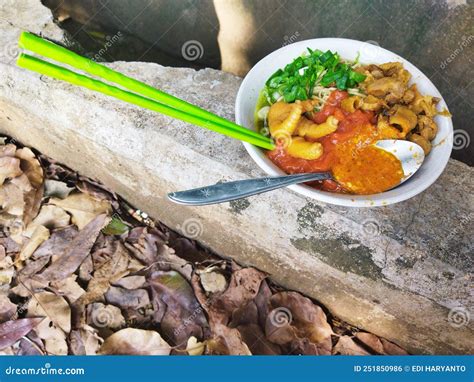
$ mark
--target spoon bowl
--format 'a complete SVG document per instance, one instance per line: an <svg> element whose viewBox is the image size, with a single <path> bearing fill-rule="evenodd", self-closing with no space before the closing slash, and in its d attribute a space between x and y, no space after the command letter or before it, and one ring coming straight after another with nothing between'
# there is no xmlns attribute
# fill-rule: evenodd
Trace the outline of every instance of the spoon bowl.
<svg viewBox="0 0 474 382"><path fill-rule="evenodd" d="M380 140L375 143L375 146L388 152L389 152L395 156L400 160L404 174L399 184L403 183L416 173L422 164L425 158L424 152L420 145L404 140Z"/></svg>
<svg viewBox="0 0 474 382"><path fill-rule="evenodd" d="M168 198L172 201L178 204L193 205L207 205L227 202L240 199L295 184L321 180L334 179L330 172L321 172L317 173L308 173L252 179L219 183L213 185L177 192L169 193ZM392 154L400 160L403 172L403 176L400 181L395 187L401 184L411 177L422 165L424 158L424 153L422 148L418 145L412 142L401 140L380 140L375 143L375 146Z"/></svg>

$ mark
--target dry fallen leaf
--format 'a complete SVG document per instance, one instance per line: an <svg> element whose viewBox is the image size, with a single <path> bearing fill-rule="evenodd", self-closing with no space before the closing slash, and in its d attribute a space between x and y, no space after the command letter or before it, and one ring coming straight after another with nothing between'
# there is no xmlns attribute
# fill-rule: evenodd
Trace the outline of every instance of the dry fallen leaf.
<svg viewBox="0 0 474 382"><path fill-rule="evenodd" d="M173 270L180 273L188 282L190 281L192 276L193 270L193 266L187 261L175 255L174 250L166 245L163 245L161 249L158 254L158 258L156 262L160 267L160 269L167 270Z"/></svg>
<svg viewBox="0 0 474 382"><path fill-rule="evenodd" d="M66 297L69 303L73 304L77 300L86 293L84 289L77 283L76 278L77 280L77 275L72 275L64 279L51 282L51 288L58 294Z"/></svg>
<svg viewBox="0 0 474 382"><path fill-rule="evenodd" d="M248 346L252 354L265 355L277 355L282 354L281 350L279 346L269 341L266 337L259 325L255 324L249 324L245 325L236 326L243 340Z"/></svg>
<svg viewBox="0 0 474 382"><path fill-rule="evenodd" d="M205 349L205 343L201 342L198 341L196 337L192 336L188 339L187 343L186 350L189 355L202 355Z"/></svg>
<svg viewBox="0 0 474 382"><path fill-rule="evenodd" d="M16 355L45 355L44 345L42 341L37 337L32 330L28 335L21 338L19 342L19 346L18 351Z"/></svg>
<svg viewBox="0 0 474 382"><path fill-rule="evenodd" d="M232 273L231 279L227 288L223 293L216 295L209 299L209 303L205 304L209 317L210 322L213 322L226 324L229 322L234 311L240 307L245 305L255 297L259 291L260 285L266 276L265 274L253 268L243 268Z"/></svg>
<svg viewBox="0 0 474 382"><path fill-rule="evenodd" d="M10 182L3 185L0 189L0 204L3 214L7 214L15 216L23 216L25 209L25 204L24 195L20 188L14 184Z"/></svg>
<svg viewBox="0 0 474 382"><path fill-rule="evenodd" d="M115 193L102 184L89 178L84 178L86 177L79 176L79 178L75 185L81 192L85 193L98 200L107 200L114 204L114 207L116 207L115 203L117 199L117 197Z"/></svg>
<svg viewBox="0 0 474 382"><path fill-rule="evenodd" d="M96 250L92 253L92 257L94 270L94 282L99 282L99 280L105 280L109 283L114 282L126 275L130 272L129 264L131 258L128 252L122 243L122 242L111 237L107 237L105 246Z"/></svg>
<svg viewBox="0 0 474 382"><path fill-rule="evenodd" d="M32 186L37 189L43 184L43 170L38 160L33 152L28 148L24 147L16 150L15 156L21 160L21 168L25 174L28 178Z"/></svg>
<svg viewBox="0 0 474 382"><path fill-rule="evenodd" d="M25 227L37 213L41 203L41 199L43 192L43 171L39 162L35 157L31 150L26 148L17 150L15 145L9 144L0 147L0 224L4 226L9 233L9 237L19 244L23 244L23 238L21 234Z"/></svg>
<svg viewBox="0 0 474 382"><path fill-rule="evenodd" d="M65 228L57 229L53 230L49 239L42 243L38 249L33 253L32 257L36 259L44 257L51 257L53 261L62 256L73 240L78 232L75 226L71 225Z"/></svg>
<svg viewBox="0 0 474 382"><path fill-rule="evenodd" d="M21 175L12 179L11 179L10 183L15 186L20 190L21 190L23 194L30 192L34 189L33 188L28 178L25 174L21 174Z"/></svg>
<svg viewBox="0 0 474 382"><path fill-rule="evenodd" d="M137 275L135 276L128 276L121 278L112 284L115 286L121 287L129 290L142 288L145 284L146 280L144 276Z"/></svg>
<svg viewBox="0 0 474 382"><path fill-rule="evenodd" d="M15 156L20 159L20 166L32 187L30 191L24 193L25 209L23 220L25 225L28 225L31 220L36 216L39 210L44 190L44 173L40 163L31 150L27 147L16 150Z"/></svg>
<svg viewBox="0 0 474 382"><path fill-rule="evenodd" d="M97 331L90 327L86 326L80 329L81 334L83 339L85 350L85 355L96 355L100 348L103 343L103 339L97 335Z"/></svg>
<svg viewBox="0 0 474 382"><path fill-rule="evenodd" d="M49 239L50 235L49 230L45 226L41 225L36 225L31 237L28 241L23 247L18 258L22 261L28 260L33 253L45 240Z"/></svg>
<svg viewBox="0 0 474 382"><path fill-rule="evenodd" d="M49 292L42 292L35 295L29 301L27 309L27 316L33 316L40 315L45 317L43 321L33 330L44 342L45 350L48 354L57 355L66 355L68 350L67 346L65 329L69 331L71 324L70 316L71 314L70 309L65 300L61 297Z"/></svg>
<svg viewBox="0 0 474 382"><path fill-rule="evenodd" d="M94 270L93 277L91 277L87 287L87 291L74 305L76 309L77 316L80 322L84 322L85 318L84 313L84 307L96 301L103 300L112 283L118 280L123 276L131 272L130 261L131 258L122 243L111 236L103 238L102 245L97 244L95 248L97 248L92 254L90 267ZM147 300L144 305L150 303L146 291L142 290ZM118 302L123 301L122 297L126 298L120 294L116 296ZM137 300L137 296L135 295L130 297L134 304ZM139 308L133 305L132 309Z"/></svg>
<svg viewBox="0 0 474 382"><path fill-rule="evenodd" d="M368 355L370 354L359 345L355 343L351 337L346 335L340 337L337 343L333 349L332 354L351 355Z"/></svg>
<svg viewBox="0 0 474 382"><path fill-rule="evenodd" d="M378 354L384 354L384 350L383 345L380 339L376 336L370 333L363 332L359 332L355 334L355 338L360 342L370 349L373 353Z"/></svg>
<svg viewBox="0 0 474 382"><path fill-rule="evenodd" d="M45 348L45 349L48 354L55 355L67 355L68 353L68 347L67 342L65 336L61 335L62 336L57 336L51 337L44 340Z"/></svg>
<svg viewBox="0 0 474 382"><path fill-rule="evenodd" d="M16 146L11 143L6 144L7 138L8 137L3 136L1 137L0 138L0 157L7 156L14 156L16 150Z"/></svg>
<svg viewBox="0 0 474 382"><path fill-rule="evenodd" d="M175 271L153 271L147 279L152 290L153 301L156 313L155 318L161 325L161 329L166 338L171 340L175 344L179 346L185 346L187 340L190 336L194 336L198 338L203 338L204 334L208 327L208 323L203 310L196 298L191 287L181 274Z"/></svg>
<svg viewBox="0 0 474 382"><path fill-rule="evenodd" d="M312 301L296 292L280 292L273 295L269 301L274 309L268 314L265 326L265 334L270 341L287 347L287 351L299 354L330 354L332 348L331 335L334 334L331 327L327 321L326 315L320 307L312 303Z"/></svg>
<svg viewBox="0 0 474 382"><path fill-rule="evenodd" d="M105 340L98 353L102 355L121 355L169 355L171 348L161 337L159 333L155 331L130 328L125 328L113 334Z"/></svg>
<svg viewBox="0 0 474 382"><path fill-rule="evenodd" d="M33 221L28 225L42 225L50 229L62 228L68 226L70 223L70 216L62 208L52 205L43 205L41 208L39 213Z"/></svg>
<svg viewBox="0 0 474 382"><path fill-rule="evenodd" d="M71 192L75 188L73 187L68 187L66 183L65 182L54 180L48 179L46 180L45 181L45 189L44 196L47 197L56 197L61 199L65 199Z"/></svg>
<svg viewBox="0 0 474 382"><path fill-rule="evenodd" d="M146 290L142 289L130 290L119 287L111 286L105 294L105 298L108 303L118 306L123 309L127 310L128 309L137 310L146 306L150 304L149 296Z"/></svg>
<svg viewBox="0 0 474 382"><path fill-rule="evenodd" d="M0 157L0 185L3 185L6 179L13 178L19 176L23 173L20 168L20 159L8 156Z"/></svg>
<svg viewBox="0 0 474 382"><path fill-rule="evenodd" d="M14 156L16 151L16 147L14 144L10 143L7 144L5 143L7 139L6 137L0 137L0 157L9 156Z"/></svg>
<svg viewBox="0 0 474 382"><path fill-rule="evenodd" d="M41 292L33 295L28 304L27 311L27 317L42 316L48 317L41 324L37 326L36 330L40 338L46 339L50 337L49 334L51 328L56 327L60 329L67 334L71 329L71 310L68 304L63 297L54 294L50 292Z"/></svg>
<svg viewBox="0 0 474 382"><path fill-rule="evenodd" d="M11 257L10 258L9 256L4 258L4 259L0 261L0 285L5 285L10 284L15 274L15 269L13 265L13 261Z"/></svg>
<svg viewBox="0 0 474 382"><path fill-rule="evenodd" d="M85 325L85 326L77 330L73 330L69 336L71 353L74 355L96 355L100 348L103 343L103 339L97 334L97 330L89 326Z"/></svg>
<svg viewBox="0 0 474 382"><path fill-rule="evenodd" d="M408 355L409 353L399 346L383 338L380 338L384 348L384 353L388 355Z"/></svg>
<svg viewBox="0 0 474 382"><path fill-rule="evenodd" d="M19 339L27 334L40 323L44 319L41 317L34 317L30 318L26 318L4 322L5 323L0 324L0 349L4 349L12 345L19 340Z"/></svg>
<svg viewBox="0 0 474 382"><path fill-rule="evenodd" d="M151 229L147 227L136 227L129 232L125 242L126 247L130 250L137 259L144 264L149 265L156 263L160 254L169 250L169 248L164 245L166 238L163 234L156 229Z"/></svg>
<svg viewBox="0 0 474 382"><path fill-rule="evenodd" d="M215 355L251 355L249 348L243 340L240 333L237 329L228 327L218 323L212 325L213 337L206 342L206 354Z"/></svg>
<svg viewBox="0 0 474 382"><path fill-rule="evenodd" d="M69 244L62 255L40 274L37 277L43 280L50 281L60 280L68 277L78 268L89 253L101 230L106 224L109 218L104 214L96 217L85 227L81 230Z"/></svg>
<svg viewBox="0 0 474 382"><path fill-rule="evenodd" d="M76 193L70 195L64 199L52 198L49 203L62 208L72 215L72 222L81 230L95 218L99 215L105 213L109 213L111 210L110 202L106 200L97 200L87 194L81 193Z"/></svg>
<svg viewBox="0 0 474 382"><path fill-rule="evenodd" d="M0 322L4 322L15 319L16 317L17 306L11 302L9 298L6 295L0 294Z"/></svg>

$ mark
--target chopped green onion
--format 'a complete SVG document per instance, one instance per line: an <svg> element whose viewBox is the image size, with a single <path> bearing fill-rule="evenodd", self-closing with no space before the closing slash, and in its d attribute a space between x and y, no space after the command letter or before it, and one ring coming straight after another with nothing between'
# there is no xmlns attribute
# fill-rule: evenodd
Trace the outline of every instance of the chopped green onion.
<svg viewBox="0 0 474 382"><path fill-rule="evenodd" d="M324 52L307 48L307 52L298 57L282 69L277 70L266 82L265 91L268 100L272 103L277 102L281 97L286 102L293 102L296 100L305 100L312 97L313 93L314 87L320 85L324 87L336 87L341 90L345 90L355 87L365 79L365 75L353 70L352 65L341 61L339 54L328 51Z"/></svg>

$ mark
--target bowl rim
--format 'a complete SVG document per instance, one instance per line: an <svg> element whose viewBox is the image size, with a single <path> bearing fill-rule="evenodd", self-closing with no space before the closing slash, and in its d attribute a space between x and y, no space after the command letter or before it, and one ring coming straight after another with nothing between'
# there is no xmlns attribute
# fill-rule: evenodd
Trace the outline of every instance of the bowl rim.
<svg viewBox="0 0 474 382"><path fill-rule="evenodd" d="M413 197L424 191L436 181L445 169L451 155L453 144L453 130L452 117L447 117L447 124L449 129L445 144L449 144L449 150L440 158L437 166L428 173L425 172L423 181L418 187L388 196L386 194L395 191L411 180L409 179L398 187L382 193L371 195L361 195L341 194L318 190L305 185L293 185L288 188L304 196L323 202L335 205L350 207L371 207L384 206L404 201ZM304 40L283 46L267 55L257 62L246 75L239 88L235 103L235 116L237 124L244 126L241 113L245 90L248 86L256 69L274 57L281 54L290 47L297 45L315 45L319 42L328 42L339 41L350 45L371 43L352 39L326 37ZM284 171L280 169L265 156L263 150L247 142L243 142L244 147L253 160L263 171L272 176L287 175ZM417 67L409 61L387 49L374 44L375 48L395 57L396 61L401 61L404 65L407 63L417 70L421 75L415 83L421 80L429 83L437 92L436 96L441 98L440 105L449 111L446 102L437 88L427 76ZM411 73L413 78L415 73ZM254 125L249 128L254 129Z"/></svg>

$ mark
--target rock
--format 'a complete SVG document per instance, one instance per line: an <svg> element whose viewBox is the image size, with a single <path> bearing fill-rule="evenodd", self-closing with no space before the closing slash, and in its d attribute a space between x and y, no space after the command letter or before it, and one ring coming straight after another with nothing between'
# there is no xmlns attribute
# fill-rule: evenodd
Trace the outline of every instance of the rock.
<svg viewBox="0 0 474 382"><path fill-rule="evenodd" d="M202 286L207 293L214 293L221 292L225 291L227 287L227 283L225 277L221 274L217 272L210 271L206 272L200 272L200 281Z"/></svg>
<svg viewBox="0 0 474 382"><path fill-rule="evenodd" d="M100 180L135 206L187 236L196 239L213 250L242 264L254 266L268 273L273 280L287 288L297 290L316 299L327 307L331 313L354 325L386 338L415 353L469 353L472 349L472 323L468 319L473 300L469 276L473 269L472 222L474 215L473 185L474 169L452 159L440 179L422 194L402 203L377 209L350 209L318 203L283 189L251 198L242 203L200 207L176 206L167 200L166 193L227 180L241 179L263 174L249 157L240 143L205 130L75 87L19 69L0 56L0 131L86 175ZM234 101L241 79L219 71L167 68L156 64L116 62L110 65L115 69L226 117L232 120ZM3 21L0 43L12 45L24 25L54 39L61 39L61 34L46 16L49 12L37 2L30 0L27 10L4 8L3 12L12 25ZM458 321L459 312L465 312L465 320Z"/></svg>

